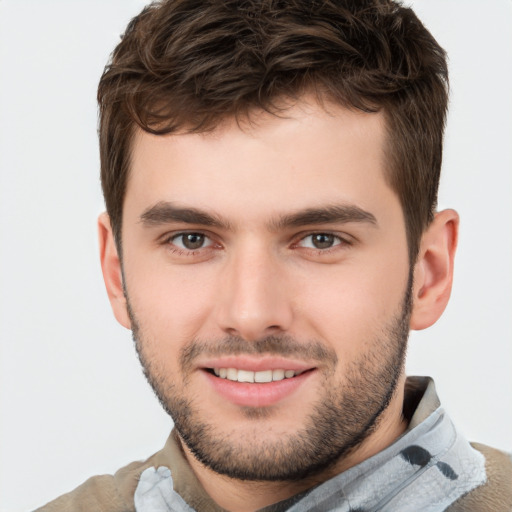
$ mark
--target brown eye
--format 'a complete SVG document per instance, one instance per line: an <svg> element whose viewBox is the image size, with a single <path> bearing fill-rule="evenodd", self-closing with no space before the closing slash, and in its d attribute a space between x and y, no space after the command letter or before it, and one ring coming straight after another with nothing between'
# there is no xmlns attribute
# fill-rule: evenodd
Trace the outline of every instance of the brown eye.
<svg viewBox="0 0 512 512"><path fill-rule="evenodd" d="M315 233L304 237L299 243L298 245L305 248L312 249L325 250L344 243L343 239L336 235L328 233Z"/></svg>
<svg viewBox="0 0 512 512"><path fill-rule="evenodd" d="M337 246L337 245L348 244L348 242L342 238L337 235L333 235L332 233L312 233L312 234L305 236L297 245L306 249L316 249L320 251L330 249Z"/></svg>
<svg viewBox="0 0 512 512"><path fill-rule="evenodd" d="M198 233L183 233L173 237L172 242L173 244L182 249L193 250L201 249L207 245L210 245L209 240L204 234Z"/></svg>
<svg viewBox="0 0 512 512"><path fill-rule="evenodd" d="M334 235L321 233L317 234L311 236L311 241L314 247L318 249L324 249L332 247L336 241Z"/></svg>

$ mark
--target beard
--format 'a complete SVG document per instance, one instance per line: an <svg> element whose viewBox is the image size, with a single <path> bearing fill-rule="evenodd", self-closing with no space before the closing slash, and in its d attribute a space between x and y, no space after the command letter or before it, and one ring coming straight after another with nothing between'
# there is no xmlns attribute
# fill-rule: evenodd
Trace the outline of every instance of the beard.
<svg viewBox="0 0 512 512"><path fill-rule="evenodd" d="M149 346L157 346L145 333L126 297L136 349L146 377L163 407L172 418L180 438L197 460L215 472L240 480L265 481L295 481L314 476L326 470L361 444L378 427L381 416L391 402L404 368L412 301L412 276L410 274L406 292L399 311L372 340L365 340L363 354L340 371L336 352L318 341L302 343L287 335L266 337L255 341L248 341L232 335L216 341L193 340L182 348L179 359L181 379L165 371L157 355L149 350ZM265 420L283 412L277 412L271 407L247 407L241 409L247 421L254 423L253 427L236 427L231 430L222 429L207 420L217 415L215 411L199 411L194 395L187 390L195 359L199 356L222 356L239 354L256 355L267 354L318 361L324 369L317 400L305 421L292 433L282 434L271 440ZM343 377L341 382L336 380L336 375Z"/></svg>

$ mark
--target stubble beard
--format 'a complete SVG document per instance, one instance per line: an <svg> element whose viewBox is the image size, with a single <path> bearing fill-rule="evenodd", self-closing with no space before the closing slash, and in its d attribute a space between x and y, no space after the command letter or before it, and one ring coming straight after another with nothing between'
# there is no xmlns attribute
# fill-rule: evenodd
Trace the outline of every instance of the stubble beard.
<svg viewBox="0 0 512 512"><path fill-rule="evenodd" d="M146 377L163 407L172 418L180 438L199 461L213 471L235 479L258 481L295 481L314 476L326 470L362 443L377 428L382 414L390 404L403 371L409 328L412 283L410 278L400 311L371 343L372 349L348 366L343 375L343 385L332 380L337 362L336 353L317 342L300 343L287 336L275 336L251 342L233 336L213 343L194 340L183 349L180 355L180 367L183 380L180 384L167 376L158 361L147 354L148 340L144 338L143 330L128 302L128 309L132 324L132 332L138 355ZM245 418L254 421L254 427L249 431L222 431L204 418L195 406L194 398L186 395L188 372L196 355L203 354L206 349L210 355L253 354L270 354L280 356L310 356L320 360L328 368L318 388L324 390L305 422L293 433L269 440L265 427L265 419L274 413L270 408L242 408Z"/></svg>

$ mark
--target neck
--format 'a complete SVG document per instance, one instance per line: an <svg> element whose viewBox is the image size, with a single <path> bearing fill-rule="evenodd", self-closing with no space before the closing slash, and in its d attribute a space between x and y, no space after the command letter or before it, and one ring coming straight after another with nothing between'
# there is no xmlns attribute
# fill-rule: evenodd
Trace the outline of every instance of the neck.
<svg viewBox="0 0 512 512"><path fill-rule="evenodd" d="M221 507L229 511L246 512L252 512L296 495L324 482L371 457L383 450L390 445L403 434L407 427L407 423L402 414L405 376L400 381L394 396L390 404L380 417L376 428L364 441L342 457L332 466L311 478L290 482L281 482L245 481L234 479L217 473L202 464L195 458L182 441L181 442L185 455L192 469L203 487L210 497Z"/></svg>

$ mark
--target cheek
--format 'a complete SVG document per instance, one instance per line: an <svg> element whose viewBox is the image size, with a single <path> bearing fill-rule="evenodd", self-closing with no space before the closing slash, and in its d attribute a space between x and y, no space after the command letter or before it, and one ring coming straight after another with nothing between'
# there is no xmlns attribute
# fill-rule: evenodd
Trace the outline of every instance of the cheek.
<svg viewBox="0 0 512 512"><path fill-rule="evenodd" d="M298 316L302 318L302 330L307 329L313 336L326 341L339 353L339 357L353 359L382 335L384 329L400 314L407 283L407 275L404 267L398 268L390 264L381 266L375 265L366 269L347 268L339 269L326 269L325 276L318 276L313 287L310 280L305 280L297 286L298 296Z"/></svg>
<svg viewBox="0 0 512 512"><path fill-rule="evenodd" d="M174 345L181 345L198 336L209 314L209 310L215 302L215 291L211 284L213 280L211 274L197 267L185 266L155 265L135 265L133 272L127 264L126 281L128 294L131 306L141 326L148 337L163 345L163 339Z"/></svg>

